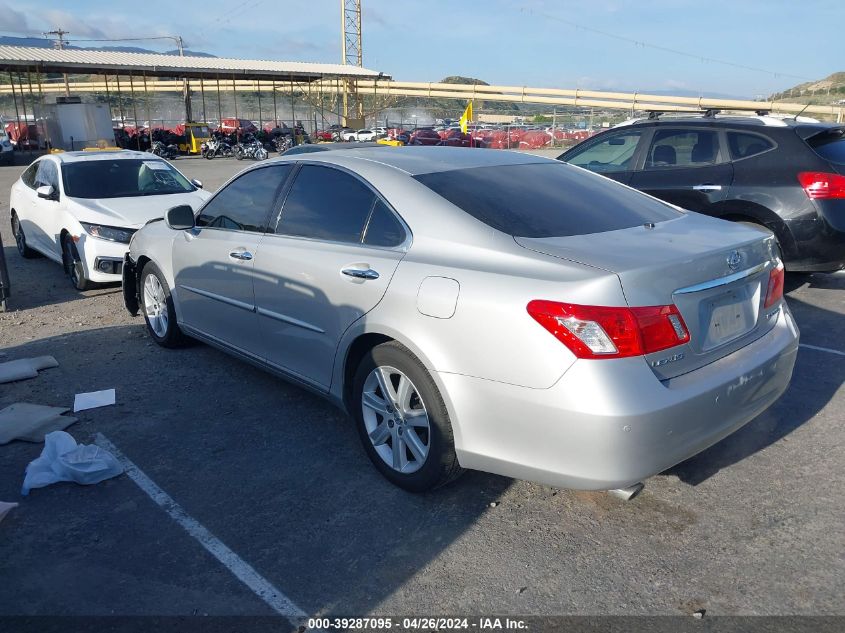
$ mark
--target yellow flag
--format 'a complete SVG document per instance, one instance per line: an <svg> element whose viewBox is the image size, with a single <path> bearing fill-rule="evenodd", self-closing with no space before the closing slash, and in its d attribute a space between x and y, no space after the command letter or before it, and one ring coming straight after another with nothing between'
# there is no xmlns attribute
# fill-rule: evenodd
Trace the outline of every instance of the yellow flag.
<svg viewBox="0 0 845 633"><path fill-rule="evenodd" d="M467 134L467 125L469 121L473 119L473 102L469 101L467 106L459 122L462 133Z"/></svg>

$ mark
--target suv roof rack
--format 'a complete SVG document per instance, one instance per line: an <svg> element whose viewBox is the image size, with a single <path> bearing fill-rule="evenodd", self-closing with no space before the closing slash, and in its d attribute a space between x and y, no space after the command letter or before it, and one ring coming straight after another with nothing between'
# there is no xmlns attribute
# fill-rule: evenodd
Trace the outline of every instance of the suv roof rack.
<svg viewBox="0 0 845 633"><path fill-rule="evenodd" d="M649 120L657 120L663 115L686 116L701 116L707 118L714 118L724 111L720 108L709 108L705 109L675 110L668 111L662 110L646 110ZM752 112L758 116L766 116L771 113L771 109L741 108L728 108L727 111Z"/></svg>

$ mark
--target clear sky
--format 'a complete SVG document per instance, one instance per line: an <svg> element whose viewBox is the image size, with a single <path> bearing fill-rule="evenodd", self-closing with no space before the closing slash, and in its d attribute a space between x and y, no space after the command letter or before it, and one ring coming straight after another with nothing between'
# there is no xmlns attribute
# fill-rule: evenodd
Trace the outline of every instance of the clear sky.
<svg viewBox="0 0 845 633"><path fill-rule="evenodd" d="M405 81L436 81L448 75L474 76L493 84L570 88L702 92L757 97L845 69L845 0L582 0L578 1L506 0L362 0L364 65ZM70 32L69 39L180 34L188 47L221 56L328 62L340 62L340 0L0 0L0 34L37 36L58 26ZM126 43L160 51L173 47L170 42Z"/></svg>

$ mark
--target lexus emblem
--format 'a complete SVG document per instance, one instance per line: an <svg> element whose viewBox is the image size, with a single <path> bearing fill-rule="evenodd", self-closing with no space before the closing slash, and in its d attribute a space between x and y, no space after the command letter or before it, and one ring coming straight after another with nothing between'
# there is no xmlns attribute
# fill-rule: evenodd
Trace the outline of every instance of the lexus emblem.
<svg viewBox="0 0 845 633"><path fill-rule="evenodd" d="M727 264L731 271L736 271L740 267L742 260L742 254L735 250L727 258Z"/></svg>

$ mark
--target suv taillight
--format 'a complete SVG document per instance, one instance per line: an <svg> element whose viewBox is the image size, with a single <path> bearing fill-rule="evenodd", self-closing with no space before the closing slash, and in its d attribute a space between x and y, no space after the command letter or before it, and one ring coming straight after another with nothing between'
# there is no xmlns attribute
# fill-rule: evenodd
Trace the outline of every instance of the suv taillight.
<svg viewBox="0 0 845 633"><path fill-rule="evenodd" d="M541 300L534 300L527 305L527 312L539 323L572 351L576 357L588 359L629 357L652 353L688 342L690 337L682 317L675 305L630 308L622 307L588 306Z"/></svg>
<svg viewBox="0 0 845 633"><path fill-rule="evenodd" d="M845 176L839 174L822 172L802 172L798 174L798 180L808 197L815 200L845 198Z"/></svg>
<svg viewBox="0 0 845 633"><path fill-rule="evenodd" d="M785 277L785 272L784 265L779 262L777 266L770 271L770 273L765 301L764 308L767 309L776 303L783 297Z"/></svg>

